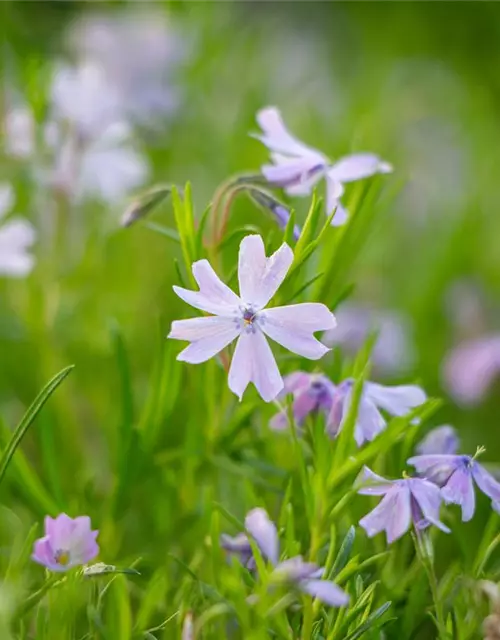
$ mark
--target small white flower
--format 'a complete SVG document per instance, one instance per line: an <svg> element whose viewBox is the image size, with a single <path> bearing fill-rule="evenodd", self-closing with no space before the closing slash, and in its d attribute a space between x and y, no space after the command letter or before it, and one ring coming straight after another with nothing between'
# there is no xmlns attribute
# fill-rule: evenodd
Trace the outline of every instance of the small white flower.
<svg viewBox="0 0 500 640"><path fill-rule="evenodd" d="M33 227L26 221L20 218L14 218L0 225L0 275L5 275L15 277L22 277L27 275L32 270L34 263L34 258L28 251L35 240L35 233ZM9 213L13 206L14 198L12 188L6 184L0 184L0 220Z"/></svg>
<svg viewBox="0 0 500 640"><path fill-rule="evenodd" d="M392 173L392 166L373 153L359 153L344 157L333 163L321 152L302 143L287 130L278 109L274 107L267 107L257 112L257 121L263 133L255 136L271 151L272 164L267 164L262 167L262 173L269 182L284 189L289 195L304 196L310 194L315 184L324 177L326 184L326 212L329 216L336 206L336 211L332 224L338 227L347 220L347 212L339 201L344 191L344 183L366 178L378 173Z"/></svg>

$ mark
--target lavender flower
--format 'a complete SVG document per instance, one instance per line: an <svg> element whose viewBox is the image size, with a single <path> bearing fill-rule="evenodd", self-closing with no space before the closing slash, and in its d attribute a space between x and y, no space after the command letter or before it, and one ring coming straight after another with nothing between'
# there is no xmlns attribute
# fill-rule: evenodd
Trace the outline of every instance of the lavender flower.
<svg viewBox="0 0 500 640"><path fill-rule="evenodd" d="M418 472L425 475L428 480L435 483L441 487L441 494L446 504L457 504L462 507L462 521L469 521L473 516L475 509L475 502L474 481L481 491L492 500L492 508L500 514L500 484L474 458L485 450L480 448L474 457L467 455L423 455L410 458L407 463L415 467Z"/></svg>
<svg viewBox="0 0 500 640"><path fill-rule="evenodd" d="M379 409L383 410L393 416L405 416L413 409L426 401L426 394L421 388L415 385L404 385L389 387L371 382L365 382L359 403L354 433L355 441L359 447L366 441L371 441L386 428L387 424ZM337 386L328 420L329 434L334 437L341 431L348 416L354 383L353 379L348 379Z"/></svg>
<svg viewBox="0 0 500 640"><path fill-rule="evenodd" d="M208 360L238 338L229 373L229 387L241 399L248 384L253 382L264 401L272 401L283 388L284 384L271 350L264 334L295 353L314 360L320 358L329 350L313 336L314 332L335 327L335 318L325 305L317 303L305 303L269 309L265 308L283 281L293 261L293 252L285 243L270 257L266 258L263 240L259 235L249 235L241 241L239 256L239 297L221 281L206 259L194 262L192 270L200 291L193 291L174 286L175 293L189 305L215 315L173 322L169 338L188 341L192 343L178 355L177 359L194 364Z"/></svg>
<svg viewBox="0 0 500 640"><path fill-rule="evenodd" d="M298 371L285 377L284 382L284 388L279 397L281 400L288 394L293 394L294 398L292 408L295 421L299 426L302 425L306 417L311 414L315 414L320 411L324 414L328 421L330 414L333 400L335 393L335 385L325 376L321 374L310 374L302 371ZM286 409L284 409L274 416L270 423L270 427L276 430L283 430L289 425L288 418Z"/></svg>
<svg viewBox="0 0 500 640"><path fill-rule="evenodd" d="M12 208L14 200L14 195L10 185L4 184L0 184L0 275L5 275L13 277L22 277L28 275L32 269L34 264L34 257L29 253L29 249L35 241L35 233L33 227L26 220L19 218L15 218L1 224L2 218L9 213Z"/></svg>
<svg viewBox="0 0 500 640"><path fill-rule="evenodd" d="M35 541L32 559L42 565L53 571L61 572L88 563L98 555L99 548L96 542L98 531L92 531L89 516L81 516L73 519L63 513L54 519L48 516L45 519L45 536Z"/></svg>
<svg viewBox="0 0 500 640"><path fill-rule="evenodd" d="M492 334L463 343L454 349L445 360L443 366L443 377L446 388L458 404L466 406L478 404L486 395L494 380L500 373L500 334Z"/></svg>
<svg viewBox="0 0 500 640"><path fill-rule="evenodd" d="M276 527L264 509L256 508L249 512L245 519L245 527L248 534L240 534L234 538L222 535L221 546L228 551L237 555L245 566L250 569L255 569L255 564L248 536L251 536L257 545L263 557L275 567L271 577L274 582L294 587L314 597L331 606L346 606L349 601L348 595L333 582L321 579L325 570L314 563L306 562L298 556L279 562L279 542Z"/></svg>
<svg viewBox="0 0 500 640"><path fill-rule="evenodd" d="M403 535L409 528L411 524L419 531L433 525L447 533L451 531L439 519L439 514L442 498L439 488L434 484L426 480L418 478L404 478L396 480L388 480L374 473L368 468L364 466L362 481L369 482L370 486L359 488L358 493L362 495L383 495L384 497L375 509L361 519L359 523L365 530L370 538L384 530L389 544Z"/></svg>
<svg viewBox="0 0 500 640"><path fill-rule="evenodd" d="M439 427L432 429L419 444L416 449L419 455L438 454L455 454L459 447L459 439L454 428L448 425L444 425Z"/></svg>
<svg viewBox="0 0 500 640"><path fill-rule="evenodd" d="M321 152L300 142L286 129L278 109L274 107L267 107L258 112L257 121L264 133L256 136L271 152L271 157L274 164L262 166L262 173L269 182L284 189L290 195L304 196L310 194L314 185L324 177L326 181L326 212L328 216L336 207L336 212L332 223L335 227L341 225L347 220L347 212L342 206L339 199L344 191L344 183L354 181L371 176L377 173L387 173L392 171L392 166L371 153L359 153L342 158L334 164Z"/></svg>
<svg viewBox="0 0 500 640"><path fill-rule="evenodd" d="M362 347L371 331L377 330L377 338L371 356L372 365L376 371L386 375L399 375L411 368L415 358L412 336L412 328L408 318L400 312L389 310L377 310L349 301L341 305L336 311L337 327L334 331L324 333L323 340L329 346L340 345L349 353L355 355Z"/></svg>

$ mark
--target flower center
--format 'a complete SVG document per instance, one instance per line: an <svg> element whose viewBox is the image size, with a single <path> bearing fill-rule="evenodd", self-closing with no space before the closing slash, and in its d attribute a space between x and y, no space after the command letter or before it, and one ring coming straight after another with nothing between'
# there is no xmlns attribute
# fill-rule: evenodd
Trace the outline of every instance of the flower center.
<svg viewBox="0 0 500 640"><path fill-rule="evenodd" d="M56 563L62 566L66 566L69 564L70 560L70 555L69 551L61 549L57 550L54 556Z"/></svg>
<svg viewBox="0 0 500 640"><path fill-rule="evenodd" d="M251 308L245 308L243 312L243 319L245 326L251 325L254 321L256 315L253 309Z"/></svg>

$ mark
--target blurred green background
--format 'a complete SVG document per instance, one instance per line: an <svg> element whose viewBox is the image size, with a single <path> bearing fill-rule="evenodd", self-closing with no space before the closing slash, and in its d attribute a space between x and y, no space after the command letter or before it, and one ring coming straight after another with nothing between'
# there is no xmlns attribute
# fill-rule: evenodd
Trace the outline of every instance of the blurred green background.
<svg viewBox="0 0 500 640"><path fill-rule="evenodd" d="M150 544L165 550L182 530L187 547L196 548L198 531L188 529L196 494L209 489L177 459L185 452L212 446L202 436L204 414L189 389L213 384L213 366L186 367L173 361L181 345L164 345L171 321L188 313L170 289L177 279L173 258L181 259L179 246L140 223L129 229L119 228L120 217L137 189L162 182L191 183L198 219L220 183L237 172L256 172L268 157L265 148L247 134L257 130L254 113L265 105L276 105L296 136L334 158L353 151L373 151L395 166L386 188L391 195L347 281L356 285L351 299L361 306L400 314L409 329L407 343L414 356L405 371L379 371L378 382L420 381L429 394L447 400L433 422L454 424L467 452L484 443L487 460L500 459L498 385L473 406L459 406L443 381L442 364L449 351L465 340L496 332L500 315L500 196L498 176L500 161L500 6L494 3L322 3L318 2L42 3L3 2L0 8L3 41L0 113L5 121L13 107L27 104L34 114L38 136L51 116L51 85L54 72L62 64L77 66L88 58L103 64L133 105L127 112L134 148L148 166L149 176L117 198L84 197L76 201L40 181L35 167L41 157L19 158L9 152L6 126L0 161L1 181L12 184L16 194L15 212L27 217L37 229L36 264L28 279L0 278L0 414L11 428L48 378L69 363L77 364L75 371L48 406L24 444L25 456L36 471L43 502L14 473L9 479L12 505L40 517L53 505L73 512L100 511L99 499L113 495L110 518L128 525L122 547L117 540L119 525L103 527L110 554L137 554L137 542L154 520L157 535ZM121 493L115 490L122 442L151 405L152 377L165 348L170 377L164 380L165 402L157 411L154 444L158 472L145 476L131 464L129 481ZM277 227L272 219L243 198L237 202L229 225L256 224L266 235ZM137 515L130 506L161 486L156 513ZM169 201L150 218L165 227L175 227ZM299 221L304 219L308 200L293 200ZM238 246L227 249L226 274L230 272ZM189 521L181 525L168 515L176 510ZM96 89L89 104L98 109L102 95ZM212 490L230 494L235 485L224 485ZM246 411L234 402L231 412ZM98 170L108 170L113 159Z"/></svg>

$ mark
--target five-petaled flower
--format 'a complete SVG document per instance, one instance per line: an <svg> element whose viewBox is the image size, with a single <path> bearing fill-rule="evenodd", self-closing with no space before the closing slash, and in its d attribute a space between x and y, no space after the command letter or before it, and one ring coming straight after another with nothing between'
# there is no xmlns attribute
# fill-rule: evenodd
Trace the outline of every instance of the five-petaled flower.
<svg viewBox="0 0 500 640"><path fill-rule="evenodd" d="M492 500L492 508L500 514L500 484L470 455L423 455L410 458L407 462L430 481L435 483L441 487L441 494L446 504L458 504L462 508L462 521L469 521L473 516L475 509L475 502L474 481L481 491ZM476 455L485 450L480 448Z"/></svg>
<svg viewBox="0 0 500 640"><path fill-rule="evenodd" d="M263 133L255 136L271 151L272 165L267 164L262 167L262 174L272 184L282 188L291 196L304 196L310 194L314 186L320 179L325 178L326 184L326 211L329 216L336 207L336 211L332 224L336 226L342 225L347 220L347 212L339 202L344 190L344 183L366 178L378 173L390 173L393 167L373 153L359 153L344 157L333 163L321 152L302 143L289 132L284 124L278 109L274 107L267 107L257 112L257 121Z"/></svg>
<svg viewBox="0 0 500 640"><path fill-rule="evenodd" d="M404 478L396 480L388 480L374 473L365 466L361 481L368 484L358 489L358 494L367 495L385 496L376 508L360 520L359 524L364 528L368 536L371 537L382 531L386 532L387 543L391 543L403 535L409 528L411 524L419 531L433 525L445 532L451 532L439 519L439 514L442 498L439 488L433 483L421 478Z"/></svg>
<svg viewBox="0 0 500 640"><path fill-rule="evenodd" d="M45 519L45 536L35 541L32 557L34 561L53 571L60 572L66 571L74 567L86 564L95 558L99 552L99 548L96 539L99 531L92 531L89 516L80 516L73 519L63 513L54 519L48 516Z"/></svg>
<svg viewBox="0 0 500 640"><path fill-rule="evenodd" d="M301 556L298 556L279 562L279 543L277 530L275 524L270 520L266 511L260 508L255 508L248 513L245 519L246 534L239 534L234 538L224 535L221 539L221 546L226 550L237 555L245 566L251 570L255 569L255 561L253 557L252 549L248 535L254 540L264 559L271 563L274 567L271 577L271 582L295 588L314 597L331 606L346 606L349 601L349 596L339 587L331 581L321 579L325 570L314 563L304 561Z"/></svg>
<svg viewBox="0 0 500 640"><path fill-rule="evenodd" d="M293 352L313 360L320 358L329 350L312 334L335 326L335 318L325 305L318 303L306 303L270 308L265 308L283 281L293 261L293 252L287 244L283 244L273 255L267 258L262 238L256 234L243 238L240 246L238 271L240 296L236 294L219 279L207 260L201 260L193 263L192 270L200 291L192 291L174 285L174 291L179 297L192 306L215 315L172 322L169 338L188 341L192 343L178 355L177 359L191 363L201 363L212 357L238 338L229 373L229 387L240 399L249 383L253 382L264 401L272 401L283 388L284 384L274 357L264 334Z"/></svg>
<svg viewBox="0 0 500 640"><path fill-rule="evenodd" d="M405 416L412 410L426 401L426 394L421 388L415 385L402 385L390 387L367 381L364 384L359 402L355 426L354 435L357 445L361 446L365 441L371 441L386 428L387 424L379 409L383 410L393 416ZM353 379L348 379L337 386L333 400L330 415L328 421L329 434L334 437L340 432L343 427L348 415L354 384Z"/></svg>

